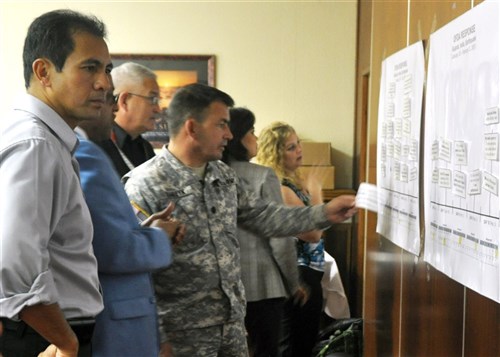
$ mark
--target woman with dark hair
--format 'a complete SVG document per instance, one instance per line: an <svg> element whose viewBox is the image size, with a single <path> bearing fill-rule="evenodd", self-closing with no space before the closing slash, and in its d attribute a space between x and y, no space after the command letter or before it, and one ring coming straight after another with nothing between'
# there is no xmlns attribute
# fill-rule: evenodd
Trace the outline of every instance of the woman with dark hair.
<svg viewBox="0 0 500 357"><path fill-rule="evenodd" d="M294 238L274 238L258 236L238 226L238 239L240 244L241 266L242 279L245 289L247 304L245 323L248 334L248 344L253 356L279 356L279 344L284 303L287 297L294 295L300 299L305 299L304 291L299 285L295 251ZM276 175L272 169L248 162L257 154L257 138L254 132L255 115L249 110L244 108L231 108L230 113L230 129L234 138L229 142L223 156L223 161L233 168L249 190L253 190L259 197L277 202L283 203L281 195L280 184Z"/></svg>

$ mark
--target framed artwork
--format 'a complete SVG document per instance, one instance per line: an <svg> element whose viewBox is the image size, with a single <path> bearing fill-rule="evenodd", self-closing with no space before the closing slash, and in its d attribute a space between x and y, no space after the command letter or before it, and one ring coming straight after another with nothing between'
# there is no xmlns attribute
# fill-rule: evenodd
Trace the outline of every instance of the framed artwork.
<svg viewBox="0 0 500 357"><path fill-rule="evenodd" d="M149 68L155 72L160 89L161 100L159 104L164 114L165 112L175 91L182 86L193 83L200 83L215 87L215 55L169 55L147 54L110 54L114 67L126 62L135 62L143 65ZM158 121L154 131L144 133L143 137L151 142L155 149L161 148L164 144L168 142L168 128L164 115Z"/></svg>

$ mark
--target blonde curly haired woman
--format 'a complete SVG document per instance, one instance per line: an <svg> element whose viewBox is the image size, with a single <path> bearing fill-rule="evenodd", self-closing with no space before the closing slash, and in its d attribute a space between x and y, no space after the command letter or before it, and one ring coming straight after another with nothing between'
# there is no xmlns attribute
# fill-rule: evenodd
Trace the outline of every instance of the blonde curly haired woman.
<svg viewBox="0 0 500 357"><path fill-rule="evenodd" d="M284 334L281 345L283 357L293 356L298 357L310 356L317 337L322 309L323 301L321 284L324 268L324 247L321 230L314 230L297 235L296 245L297 249L299 274L302 281L309 289L309 299L304 305L296 304L290 298L286 305L284 323ZM256 159L259 164L273 168L281 182L281 188L284 204L291 206L305 206L323 203L321 187L318 181L311 174L305 180L298 171L302 161L302 150L300 141L293 127L283 122L274 122L260 133Z"/></svg>

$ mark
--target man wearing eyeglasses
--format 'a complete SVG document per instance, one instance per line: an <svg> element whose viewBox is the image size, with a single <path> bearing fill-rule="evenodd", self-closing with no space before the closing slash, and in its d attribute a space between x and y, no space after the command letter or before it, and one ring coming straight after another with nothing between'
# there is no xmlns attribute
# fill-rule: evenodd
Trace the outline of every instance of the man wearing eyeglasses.
<svg viewBox="0 0 500 357"><path fill-rule="evenodd" d="M110 139L99 143L111 159L119 175L122 176L135 167L155 156L152 145L140 135L144 132L154 130L156 121L159 117L161 110L159 105L160 97L156 74L145 66L132 62L127 62L111 70L117 103L117 111L115 115L115 122L113 126Z"/></svg>

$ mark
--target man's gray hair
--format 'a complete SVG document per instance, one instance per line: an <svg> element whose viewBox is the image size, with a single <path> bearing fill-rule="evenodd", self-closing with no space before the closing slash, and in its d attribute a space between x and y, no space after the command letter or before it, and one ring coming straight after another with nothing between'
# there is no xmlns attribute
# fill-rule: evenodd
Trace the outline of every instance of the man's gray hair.
<svg viewBox="0 0 500 357"><path fill-rule="evenodd" d="M134 62L127 62L118 66L111 71L112 78L114 87L114 95L121 93L121 92L130 90L138 85L142 85L144 80L150 78L156 80L157 76L152 70L145 66Z"/></svg>

